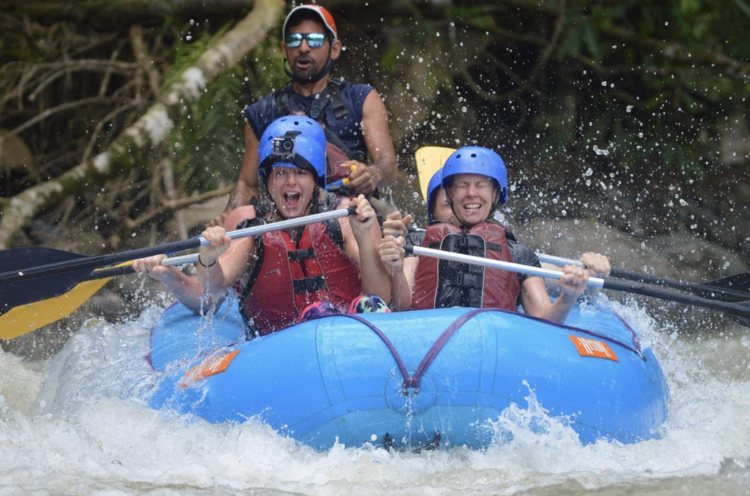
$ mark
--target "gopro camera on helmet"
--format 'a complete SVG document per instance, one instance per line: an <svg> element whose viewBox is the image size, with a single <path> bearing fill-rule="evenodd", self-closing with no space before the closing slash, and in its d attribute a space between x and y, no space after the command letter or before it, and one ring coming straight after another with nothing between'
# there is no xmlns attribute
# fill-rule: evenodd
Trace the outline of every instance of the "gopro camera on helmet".
<svg viewBox="0 0 750 496"><path fill-rule="evenodd" d="M282 137L273 138L272 143L272 154L279 157L288 158L294 157L295 153L295 138L302 133L298 131L289 131Z"/></svg>

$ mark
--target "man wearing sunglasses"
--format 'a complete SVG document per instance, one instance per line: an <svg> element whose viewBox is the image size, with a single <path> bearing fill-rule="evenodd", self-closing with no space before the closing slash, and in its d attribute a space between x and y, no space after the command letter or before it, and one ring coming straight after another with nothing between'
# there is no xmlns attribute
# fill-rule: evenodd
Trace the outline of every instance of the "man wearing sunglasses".
<svg viewBox="0 0 750 496"><path fill-rule="evenodd" d="M318 121L326 130L328 167L327 179L329 184L344 184L339 180L346 178L348 187L339 189L342 194L370 195L378 188L391 183L396 179L397 169L395 152L389 132L387 111L380 96L372 86L355 84L331 77L330 73L342 50L334 19L326 9L317 5L306 4L294 8L288 15L282 28L283 40L281 47L284 58L284 70L291 79L290 84L262 98L245 109L247 120L245 129L246 151L239 179L231 195L224 214L210 222L209 226L220 225L234 208L244 205L253 197L258 197L258 140L270 123L280 117L291 114L306 115ZM364 164L369 155L370 165Z"/></svg>

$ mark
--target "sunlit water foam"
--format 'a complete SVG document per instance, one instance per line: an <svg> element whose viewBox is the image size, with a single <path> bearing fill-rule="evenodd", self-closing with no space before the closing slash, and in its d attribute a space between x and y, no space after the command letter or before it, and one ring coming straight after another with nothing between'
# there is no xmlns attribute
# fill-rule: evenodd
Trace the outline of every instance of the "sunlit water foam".
<svg viewBox="0 0 750 496"><path fill-rule="evenodd" d="M628 445L604 441L583 447L565 419L551 418L529 390L529 408L511 407L487 424L499 440L485 451L455 450L422 453L390 453L372 446L355 449L338 445L326 453L317 453L271 431L268 427L252 420L238 425L211 425L198 418L148 410L144 400L156 378L143 357L148 353L148 335L160 310L153 308L121 327L89 321L45 367L43 378L38 366L30 366L7 354L0 355L0 370L12 370L17 387L3 385L0 401L0 487L61 492L87 492L99 490L146 491L156 488L175 493L216 493L258 489L309 494L508 494L544 487L567 492L629 484L637 486L671 478L722 477L724 483L748 479L750 454L750 383L744 375L732 381L704 371L702 343L689 343L661 328L642 310L614 303L618 311L636 328L642 329L642 342L654 348L669 379L672 401L663 439ZM31 391L41 390L34 402L16 393L19 381ZM741 337L732 348L744 349Z"/></svg>

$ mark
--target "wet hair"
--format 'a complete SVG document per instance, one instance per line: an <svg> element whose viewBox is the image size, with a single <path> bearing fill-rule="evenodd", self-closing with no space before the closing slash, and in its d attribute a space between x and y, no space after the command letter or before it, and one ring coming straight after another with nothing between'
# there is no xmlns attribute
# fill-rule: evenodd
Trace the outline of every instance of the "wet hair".
<svg viewBox="0 0 750 496"><path fill-rule="evenodd" d="M438 194L440 190L445 189L441 187L440 188L436 188L428 202L427 206L427 210L431 218L435 221L436 219L436 211ZM446 194L447 196L447 191Z"/></svg>
<svg viewBox="0 0 750 496"><path fill-rule="evenodd" d="M286 28L287 32L283 33L285 37L290 29L299 25L306 20L314 21L323 31L330 42L332 39L332 34L329 30L323 23L319 14L308 9L300 9L291 16L287 21Z"/></svg>

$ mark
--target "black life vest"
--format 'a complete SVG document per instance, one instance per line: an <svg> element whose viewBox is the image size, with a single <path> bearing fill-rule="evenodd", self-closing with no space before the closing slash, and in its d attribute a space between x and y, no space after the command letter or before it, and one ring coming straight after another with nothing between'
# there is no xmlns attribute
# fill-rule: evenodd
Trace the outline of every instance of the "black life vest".
<svg viewBox="0 0 750 496"><path fill-rule="evenodd" d="M348 111L341 95L341 89L345 80L331 77L325 90L316 96L311 105L304 111L307 116L319 122L324 127L327 143L327 182L332 182L347 177L350 171L348 167L343 167L343 164L351 160L356 160L364 163L367 155L363 152L351 150L341 139L338 135L335 128L337 123L326 122L327 107L330 105L336 121L344 122L348 116ZM279 111L283 115L291 114L290 95L293 90L291 84L274 92L274 100Z"/></svg>

